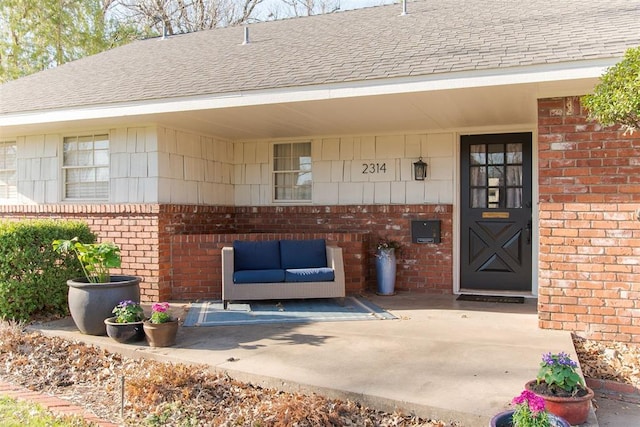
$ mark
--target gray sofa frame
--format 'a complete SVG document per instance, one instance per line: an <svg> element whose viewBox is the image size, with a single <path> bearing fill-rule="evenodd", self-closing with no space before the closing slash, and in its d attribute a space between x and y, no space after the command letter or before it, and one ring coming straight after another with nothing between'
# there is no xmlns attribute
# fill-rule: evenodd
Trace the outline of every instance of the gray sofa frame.
<svg viewBox="0 0 640 427"><path fill-rule="evenodd" d="M333 268L335 277L333 281L313 282L288 282L266 283L249 283L235 284L233 280L234 266L234 247L223 247L222 252L222 300L226 309L228 301L255 300L301 299L318 298L345 298L345 279L342 252L340 247L326 245L327 267Z"/></svg>

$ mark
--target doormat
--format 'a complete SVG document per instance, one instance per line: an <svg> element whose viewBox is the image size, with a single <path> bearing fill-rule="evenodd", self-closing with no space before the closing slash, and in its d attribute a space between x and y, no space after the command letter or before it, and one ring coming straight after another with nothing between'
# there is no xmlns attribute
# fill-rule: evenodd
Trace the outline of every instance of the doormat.
<svg viewBox="0 0 640 427"><path fill-rule="evenodd" d="M193 303L187 315L183 326L214 326L283 323L298 323L396 319L395 316L365 299L356 297L346 297L342 306L337 299L319 299L259 301L244 303L229 303L227 310L224 310L222 301L209 301Z"/></svg>
<svg viewBox="0 0 640 427"><path fill-rule="evenodd" d="M521 304L524 303L524 297L502 296L475 295L472 294L464 294L458 296L457 301L469 301L484 302L507 303L517 303Z"/></svg>

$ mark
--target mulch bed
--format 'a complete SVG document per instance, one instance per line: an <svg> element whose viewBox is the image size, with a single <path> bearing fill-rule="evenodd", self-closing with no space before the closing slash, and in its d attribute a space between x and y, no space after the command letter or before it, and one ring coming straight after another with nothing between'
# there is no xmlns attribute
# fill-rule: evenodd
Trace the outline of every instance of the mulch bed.
<svg viewBox="0 0 640 427"><path fill-rule="evenodd" d="M50 393L86 408L102 419L125 425L176 426L229 426L234 425L255 426L401 426L460 427L458 421L427 420L412 415L384 412L362 406L358 402L329 399L316 395L283 392L239 382L220 374L213 374L204 367L164 363L147 360L134 360L94 347L56 337L46 337L36 332L25 331L22 326L0 323L0 379L36 391ZM124 382L125 399L123 408L121 397L123 378Z"/></svg>
<svg viewBox="0 0 640 427"><path fill-rule="evenodd" d="M601 342L587 339L573 335L574 345L583 373L587 381L587 385L596 392L604 396L640 404L640 346L616 342Z"/></svg>

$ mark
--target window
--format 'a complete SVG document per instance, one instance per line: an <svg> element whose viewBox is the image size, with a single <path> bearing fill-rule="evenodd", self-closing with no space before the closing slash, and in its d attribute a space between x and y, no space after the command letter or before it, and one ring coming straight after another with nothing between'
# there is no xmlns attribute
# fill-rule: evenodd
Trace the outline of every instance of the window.
<svg viewBox="0 0 640 427"><path fill-rule="evenodd" d="M109 188L109 137L105 134L99 135L92 135L65 137L63 143L63 165L64 199L69 200L83 200L87 199L98 200L108 200Z"/></svg>
<svg viewBox="0 0 640 427"><path fill-rule="evenodd" d="M523 143L491 143L489 144L474 144L470 146L470 184L471 192L470 207L475 208L484 208L515 209L523 207Z"/></svg>
<svg viewBox="0 0 640 427"><path fill-rule="evenodd" d="M303 143L282 143L274 144L273 158L274 190L274 201L311 201L312 178L311 165L311 142L305 142Z"/></svg>
<svg viewBox="0 0 640 427"><path fill-rule="evenodd" d="M0 142L0 199L13 199L17 198L16 167L16 155L17 149L15 140L8 142Z"/></svg>

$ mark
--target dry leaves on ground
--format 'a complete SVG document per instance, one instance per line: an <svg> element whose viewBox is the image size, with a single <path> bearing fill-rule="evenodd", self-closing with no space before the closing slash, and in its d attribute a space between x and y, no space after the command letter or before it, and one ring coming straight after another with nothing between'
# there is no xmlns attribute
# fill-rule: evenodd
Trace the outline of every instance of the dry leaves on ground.
<svg viewBox="0 0 640 427"><path fill-rule="evenodd" d="M589 378L610 380L640 386L640 346L615 342L600 342L579 337L574 335L573 338L575 348L584 376Z"/></svg>
<svg viewBox="0 0 640 427"><path fill-rule="evenodd" d="M146 360L134 360L90 346L56 337L46 337L38 333L25 331L22 327L4 323L0 325L0 378L33 390L51 393L85 407L104 419L124 425L201 426L254 426L420 426L443 427L461 425L455 421L424 420L412 415L392 414L363 407L356 402L329 399L319 396L282 392L239 382L219 374L212 374L204 367L170 364ZM124 418L121 415L121 383L123 377L125 382Z"/></svg>

